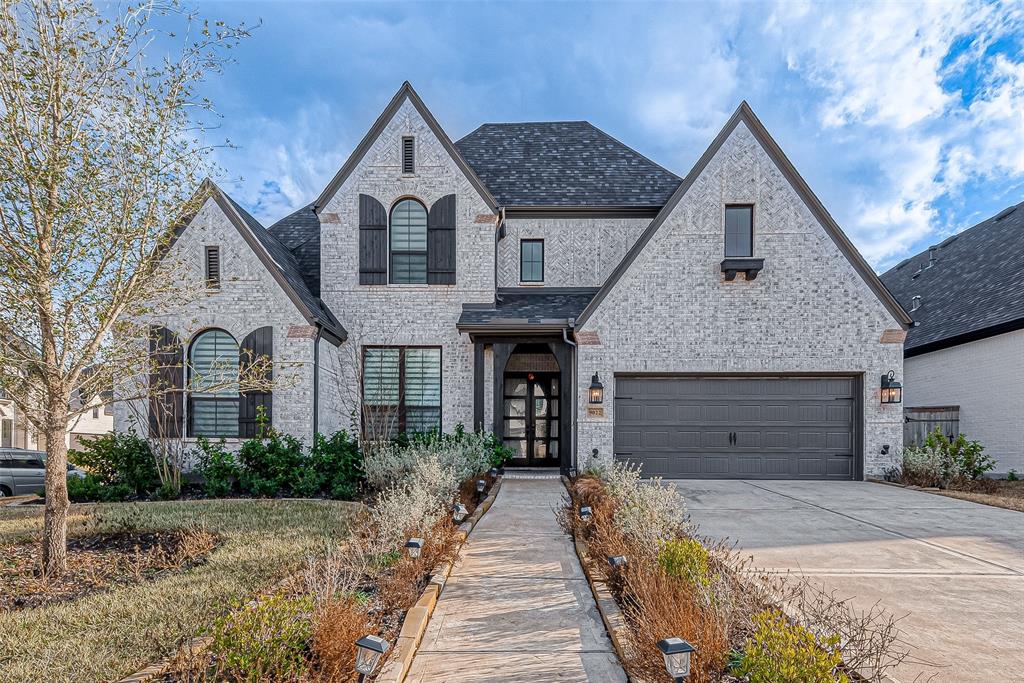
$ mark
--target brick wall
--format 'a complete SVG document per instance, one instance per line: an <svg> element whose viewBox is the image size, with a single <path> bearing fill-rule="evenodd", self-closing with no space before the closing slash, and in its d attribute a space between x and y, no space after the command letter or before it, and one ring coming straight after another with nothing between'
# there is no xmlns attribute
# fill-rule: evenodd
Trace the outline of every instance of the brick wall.
<svg viewBox="0 0 1024 683"><path fill-rule="evenodd" d="M902 445L902 406L883 406L878 402L879 376L892 368L902 377L902 344L880 344L881 333L898 325L819 224L747 128L740 123L614 289L581 329L598 333L601 345L578 347L578 376L585 379L598 371L605 380L605 417L587 417L587 383L581 380L577 397L578 451L583 465L594 447L606 456L612 452L615 372L815 372L864 373L864 444L866 473L879 475L895 458ZM725 282L719 266L723 256L724 204L752 202L755 206L755 256L765 258L764 268L754 281ZM890 456L879 454L883 443L890 445Z"/></svg>
<svg viewBox="0 0 1024 683"><path fill-rule="evenodd" d="M909 358L904 361L904 406L909 407L960 405L960 431L970 439L980 441L998 462L995 473L1005 475L1011 468L1024 475L1024 350L1024 329Z"/></svg>

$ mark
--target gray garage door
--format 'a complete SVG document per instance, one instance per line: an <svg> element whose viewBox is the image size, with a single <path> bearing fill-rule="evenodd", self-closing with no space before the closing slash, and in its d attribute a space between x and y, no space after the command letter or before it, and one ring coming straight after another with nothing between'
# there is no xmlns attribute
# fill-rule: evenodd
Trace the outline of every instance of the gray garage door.
<svg viewBox="0 0 1024 683"><path fill-rule="evenodd" d="M847 377L643 377L616 376L614 444L617 459L640 463L646 476L694 478L805 479L857 479L855 451L855 379Z"/></svg>

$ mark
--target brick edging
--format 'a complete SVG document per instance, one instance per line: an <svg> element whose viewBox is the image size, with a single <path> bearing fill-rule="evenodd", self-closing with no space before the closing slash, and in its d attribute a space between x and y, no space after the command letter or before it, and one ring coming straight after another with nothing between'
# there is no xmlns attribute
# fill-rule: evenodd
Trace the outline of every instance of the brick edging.
<svg viewBox="0 0 1024 683"><path fill-rule="evenodd" d="M416 603L407 613L403 621L398 640L380 673L373 680L377 683L403 683L411 667L412 662L446 582L453 568L453 563L445 563L432 576L427 586ZM460 525L458 533L460 537L459 550L460 556L468 536L485 513L490 509L500 489L502 479L499 475L488 495L477 507L472 515Z"/></svg>
<svg viewBox="0 0 1024 683"><path fill-rule="evenodd" d="M589 557L589 548L585 541L574 537L573 541L575 550L593 595L598 610L617 656L627 677L627 681L631 680L624 666L626 660L624 641L627 627L623 613L614 599L605 581L594 574Z"/></svg>

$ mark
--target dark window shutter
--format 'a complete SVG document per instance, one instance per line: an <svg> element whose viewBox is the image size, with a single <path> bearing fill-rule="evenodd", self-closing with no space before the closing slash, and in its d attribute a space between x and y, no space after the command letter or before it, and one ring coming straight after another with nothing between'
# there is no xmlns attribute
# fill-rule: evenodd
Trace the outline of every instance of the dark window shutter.
<svg viewBox="0 0 1024 683"><path fill-rule="evenodd" d="M382 204L371 196L359 194L359 284L387 284L387 214Z"/></svg>
<svg viewBox="0 0 1024 683"><path fill-rule="evenodd" d="M151 389L149 397L149 436L155 438L181 438L183 431L183 406L184 370L182 346L176 334L167 328L152 324L149 329L149 346L150 362L149 385Z"/></svg>
<svg viewBox="0 0 1024 683"><path fill-rule="evenodd" d="M257 420L258 408L262 406L265 410L268 425L273 425L272 404L272 391L249 391L240 394L239 411L239 438L255 438L258 434ZM265 326L253 331L244 338L240 346L239 361L240 374L245 373L254 361L264 356L273 362L273 327ZM272 365L263 377L268 381L273 379Z"/></svg>
<svg viewBox="0 0 1024 683"><path fill-rule="evenodd" d="M456 194L450 194L436 201L429 210L427 241L427 284L456 284Z"/></svg>

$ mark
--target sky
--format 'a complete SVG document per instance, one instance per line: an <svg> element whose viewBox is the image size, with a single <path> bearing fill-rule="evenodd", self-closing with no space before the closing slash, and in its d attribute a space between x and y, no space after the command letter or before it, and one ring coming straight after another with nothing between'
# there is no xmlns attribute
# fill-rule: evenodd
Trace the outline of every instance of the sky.
<svg viewBox="0 0 1024 683"><path fill-rule="evenodd" d="M821 200L869 261L879 271L1024 199L1024 3L805 3L379 2L202 2L195 6L204 18L259 25L234 52L235 63L203 87L222 117L210 140L233 144L217 151L224 189L267 225L315 199L404 81L409 80L454 141L486 122L587 120L683 177L742 100L747 101Z"/></svg>

